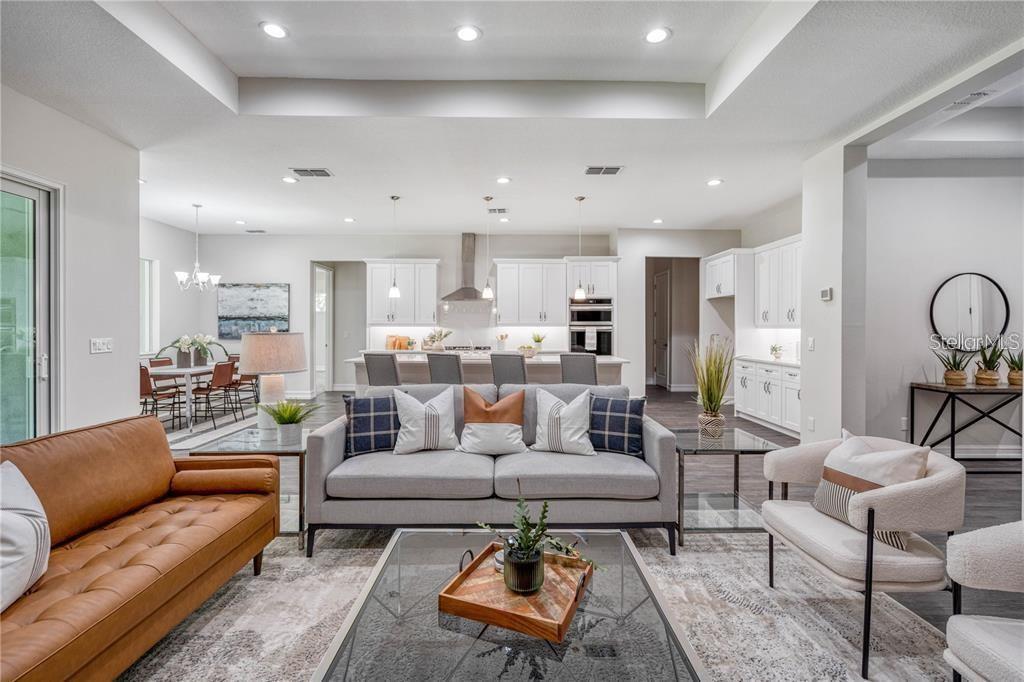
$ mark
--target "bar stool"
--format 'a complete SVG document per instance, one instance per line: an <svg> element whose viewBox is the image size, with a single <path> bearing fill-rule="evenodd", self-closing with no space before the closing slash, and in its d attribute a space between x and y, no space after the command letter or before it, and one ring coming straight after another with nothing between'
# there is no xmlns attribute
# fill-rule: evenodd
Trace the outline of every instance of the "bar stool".
<svg viewBox="0 0 1024 682"><path fill-rule="evenodd" d="M430 379L430 383L441 384L452 384L456 385L463 384L463 371L461 357L455 353L427 353L427 360Z"/></svg>
<svg viewBox="0 0 1024 682"><path fill-rule="evenodd" d="M597 385L597 371L596 354L585 353L566 353L560 354L561 376L562 383L571 383L593 385Z"/></svg>
<svg viewBox="0 0 1024 682"><path fill-rule="evenodd" d="M491 353L490 357L492 369L493 382L497 387L506 384L527 384L525 358L521 353L514 351L500 351Z"/></svg>
<svg viewBox="0 0 1024 682"><path fill-rule="evenodd" d="M364 352L363 357L367 374L368 386L396 386L401 385L397 357L394 352Z"/></svg>

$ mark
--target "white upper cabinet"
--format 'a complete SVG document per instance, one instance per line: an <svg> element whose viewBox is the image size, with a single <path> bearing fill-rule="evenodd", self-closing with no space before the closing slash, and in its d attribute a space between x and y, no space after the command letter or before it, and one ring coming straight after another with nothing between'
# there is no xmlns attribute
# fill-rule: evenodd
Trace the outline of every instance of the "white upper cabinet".
<svg viewBox="0 0 1024 682"><path fill-rule="evenodd" d="M761 327L784 328L796 328L800 326L801 271L800 252L800 241L790 240L783 244L758 251L754 256L755 278L755 294L754 325Z"/></svg>
<svg viewBox="0 0 1024 682"><path fill-rule="evenodd" d="M497 323L503 325L515 324L532 325L567 325L566 266L565 262L537 260L520 262L503 260L496 263L497 277Z"/></svg>
<svg viewBox="0 0 1024 682"><path fill-rule="evenodd" d="M617 282L617 262L609 260L597 260L591 261L569 260L564 290L566 301L573 296L577 286L582 286L588 298L614 298L616 294Z"/></svg>
<svg viewBox="0 0 1024 682"><path fill-rule="evenodd" d="M780 269L779 326L786 326L797 327L800 323L800 286L801 282L800 271L800 242L780 246L779 253Z"/></svg>
<svg viewBox="0 0 1024 682"><path fill-rule="evenodd" d="M500 324L515 324L519 322L518 306L519 302L519 265L515 263L498 263L496 267L496 304L497 310L496 321Z"/></svg>
<svg viewBox="0 0 1024 682"><path fill-rule="evenodd" d="M367 324L435 324L437 297L437 261L367 261ZM389 293L393 282L402 294L397 298L390 298Z"/></svg>
<svg viewBox="0 0 1024 682"><path fill-rule="evenodd" d="M543 280L542 305L543 321L550 325L567 325L568 317L567 312L568 300L565 295L566 287L566 265L562 263L548 263L543 265Z"/></svg>
<svg viewBox="0 0 1024 682"><path fill-rule="evenodd" d="M733 296L735 292L735 256L730 254L707 261L705 276L705 298L709 299L718 297Z"/></svg>
<svg viewBox="0 0 1024 682"><path fill-rule="evenodd" d="M519 265L518 314L518 320L522 323L539 323L543 321L544 290L543 273L543 265L538 263L524 263Z"/></svg>

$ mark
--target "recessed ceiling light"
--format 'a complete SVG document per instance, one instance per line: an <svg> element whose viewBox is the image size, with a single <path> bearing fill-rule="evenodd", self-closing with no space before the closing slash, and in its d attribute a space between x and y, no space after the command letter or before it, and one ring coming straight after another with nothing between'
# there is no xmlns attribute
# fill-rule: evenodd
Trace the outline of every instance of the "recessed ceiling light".
<svg viewBox="0 0 1024 682"><path fill-rule="evenodd" d="M354 223L355 221L356 220L352 217L347 217L342 220L346 223Z"/></svg>
<svg viewBox="0 0 1024 682"><path fill-rule="evenodd" d="M259 25L263 32L270 37L280 39L287 37L288 33L287 29L278 24L270 22L264 22Z"/></svg>
<svg viewBox="0 0 1024 682"><path fill-rule="evenodd" d="M142 185L146 184L147 181L146 180L142 178L138 178L138 184Z"/></svg>
<svg viewBox="0 0 1024 682"><path fill-rule="evenodd" d="M281 178L282 181L288 184L294 184L298 182L296 178L288 176L286 176Z"/></svg>
<svg viewBox="0 0 1024 682"><path fill-rule="evenodd" d="M501 217L500 219L499 217L499 222L504 223L508 223L510 219L507 217Z"/></svg>
<svg viewBox="0 0 1024 682"><path fill-rule="evenodd" d="M468 25L457 27L456 34L459 39L465 42L471 42L478 39L482 36L482 32L478 27Z"/></svg>
<svg viewBox="0 0 1024 682"><path fill-rule="evenodd" d="M714 187L722 185L725 181L721 178L711 178L706 181L707 186Z"/></svg>
<svg viewBox="0 0 1024 682"><path fill-rule="evenodd" d="M660 218L656 218L651 222L654 224L662 224L663 222L664 221Z"/></svg>
<svg viewBox="0 0 1024 682"><path fill-rule="evenodd" d="M671 30L666 27L660 27L651 30L646 34L645 38L648 43L657 44L665 41L671 37Z"/></svg>
<svg viewBox="0 0 1024 682"><path fill-rule="evenodd" d="M244 220L237 220L236 219L235 224L240 225L246 225L246 221Z"/></svg>
<svg viewBox="0 0 1024 682"><path fill-rule="evenodd" d="M506 176L502 176L497 178L497 183L500 184L508 184L511 182L511 178L510 178Z"/></svg>

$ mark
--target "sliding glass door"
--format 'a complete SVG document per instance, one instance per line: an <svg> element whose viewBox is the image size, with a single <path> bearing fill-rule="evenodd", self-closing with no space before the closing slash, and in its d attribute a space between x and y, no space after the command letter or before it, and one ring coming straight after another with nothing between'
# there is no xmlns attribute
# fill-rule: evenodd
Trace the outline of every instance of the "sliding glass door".
<svg viewBox="0 0 1024 682"><path fill-rule="evenodd" d="M50 347L49 235L50 231L50 192L3 178L0 183L0 445L49 433L51 416L49 381Z"/></svg>

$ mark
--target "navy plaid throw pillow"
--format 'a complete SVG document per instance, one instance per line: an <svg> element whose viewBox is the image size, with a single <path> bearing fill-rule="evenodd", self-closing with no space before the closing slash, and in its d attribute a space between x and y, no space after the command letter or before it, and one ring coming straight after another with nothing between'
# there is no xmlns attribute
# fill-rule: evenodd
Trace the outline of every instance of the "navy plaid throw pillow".
<svg viewBox="0 0 1024 682"><path fill-rule="evenodd" d="M632 456L643 456L643 428L642 424L646 398L619 399L605 397L591 396L590 438L595 450L620 453Z"/></svg>
<svg viewBox="0 0 1024 682"><path fill-rule="evenodd" d="M360 398L345 395L344 399L348 421L346 434L345 457L375 452L393 450L400 427L400 423L394 397Z"/></svg>

